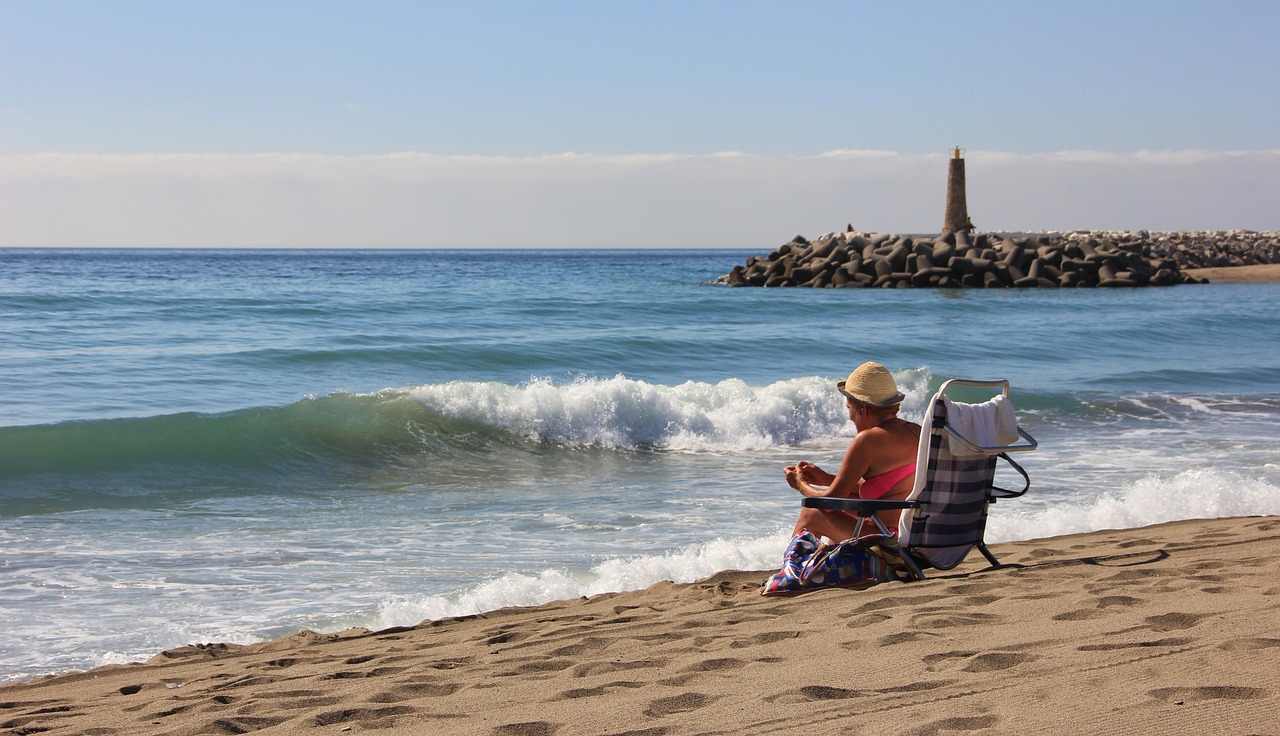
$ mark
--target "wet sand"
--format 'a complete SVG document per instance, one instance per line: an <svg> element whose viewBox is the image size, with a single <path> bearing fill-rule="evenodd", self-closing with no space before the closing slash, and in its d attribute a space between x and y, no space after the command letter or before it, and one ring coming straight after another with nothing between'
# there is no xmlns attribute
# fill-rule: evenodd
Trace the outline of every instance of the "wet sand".
<svg viewBox="0 0 1280 736"><path fill-rule="evenodd" d="M604 595L381 631L299 636L255 645L198 645L166 652L143 664L113 666L0 687L0 734L93 734L345 733L448 734L1056 734L1275 733L1280 719L1280 516L1192 521L994 545L1003 567L992 570L976 552L962 566L920 582L883 584L863 591L829 590L783 599L760 597L756 589L770 571L726 572L689 585L661 583L641 591Z"/></svg>

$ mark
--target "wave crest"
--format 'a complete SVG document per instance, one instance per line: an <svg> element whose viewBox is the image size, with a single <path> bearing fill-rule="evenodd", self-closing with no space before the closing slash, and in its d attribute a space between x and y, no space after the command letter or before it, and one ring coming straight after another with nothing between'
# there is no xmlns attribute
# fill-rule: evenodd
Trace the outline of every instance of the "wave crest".
<svg viewBox="0 0 1280 736"><path fill-rule="evenodd" d="M843 404L834 393L830 379L815 377L794 378L755 388L736 378L714 383L687 382L676 386L657 385L619 375L608 379L582 378L562 386L542 378L517 386L499 383L458 382L420 386L409 393L432 412L505 430L526 438L571 446L592 445L623 449L658 449L682 451L743 451L788 445L853 433ZM898 379L908 396L904 411L918 410L926 402L927 376L905 373Z"/></svg>

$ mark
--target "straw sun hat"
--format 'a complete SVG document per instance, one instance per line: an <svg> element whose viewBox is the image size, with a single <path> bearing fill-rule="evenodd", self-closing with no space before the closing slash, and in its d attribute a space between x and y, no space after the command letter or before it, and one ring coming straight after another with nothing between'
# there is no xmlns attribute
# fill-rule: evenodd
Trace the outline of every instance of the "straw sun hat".
<svg viewBox="0 0 1280 736"><path fill-rule="evenodd" d="M847 397L857 402L875 407L889 407L902 402L906 398L897 388L893 378L886 367L876 362L865 362L848 375L848 379L837 384L838 390Z"/></svg>

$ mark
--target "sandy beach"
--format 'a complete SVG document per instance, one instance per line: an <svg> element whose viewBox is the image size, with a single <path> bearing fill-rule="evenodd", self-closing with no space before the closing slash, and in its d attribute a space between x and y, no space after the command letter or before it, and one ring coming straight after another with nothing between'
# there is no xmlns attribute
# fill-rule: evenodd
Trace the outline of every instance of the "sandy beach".
<svg viewBox="0 0 1280 736"><path fill-rule="evenodd" d="M1280 281L1280 264L1260 264L1256 265L1214 268L1184 269L1182 273L1200 278L1206 278L1213 282L1269 282Z"/></svg>
<svg viewBox="0 0 1280 736"><path fill-rule="evenodd" d="M1129 733L1275 734L1280 713L1280 516L1192 521L994 545L1004 567L991 570L977 553L959 567L921 582L883 584L863 591L829 590L781 600L756 593L767 571L726 572L692 584L660 583L642 591L598 596L375 632L305 634L253 645L197 645L161 653L145 664L119 665L0 687L0 729L11 734L184 734L382 731L409 734L663 734L883 733L1093 734L1119 730Z"/></svg>

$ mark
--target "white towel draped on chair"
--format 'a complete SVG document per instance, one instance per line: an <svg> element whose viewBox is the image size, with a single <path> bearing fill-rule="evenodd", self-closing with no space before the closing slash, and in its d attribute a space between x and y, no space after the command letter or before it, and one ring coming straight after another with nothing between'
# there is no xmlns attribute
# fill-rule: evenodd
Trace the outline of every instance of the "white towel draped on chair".
<svg viewBox="0 0 1280 736"><path fill-rule="evenodd" d="M1005 395L998 395L990 400L979 404L970 404L953 401L946 397L942 397L946 407L947 424L950 428L973 444L982 447L994 447L1012 445L1019 439L1017 421L1012 404ZM953 456L965 456L982 454L954 437L950 437L950 450Z"/></svg>

